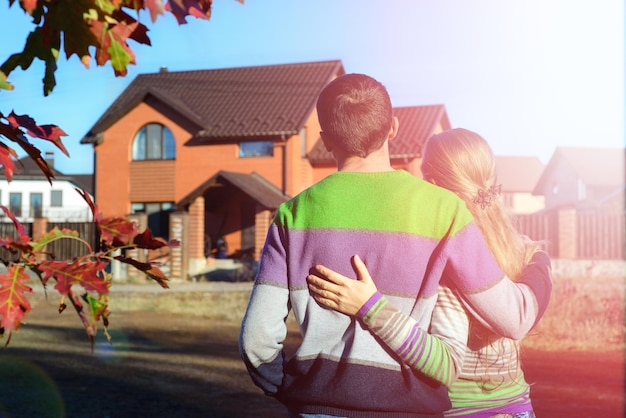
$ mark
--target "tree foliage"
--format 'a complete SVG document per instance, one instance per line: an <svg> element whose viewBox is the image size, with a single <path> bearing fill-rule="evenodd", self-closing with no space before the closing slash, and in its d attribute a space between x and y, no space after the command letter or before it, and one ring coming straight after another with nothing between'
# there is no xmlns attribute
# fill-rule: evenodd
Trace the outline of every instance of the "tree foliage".
<svg viewBox="0 0 626 418"><path fill-rule="evenodd" d="M141 262L125 255L113 255L125 250L138 249L149 250L180 245L176 240L168 242L152 235L149 229L139 233L136 224L123 217L105 217L86 191L77 189L91 209L100 239L98 248L92 248L76 231L56 228L35 240L30 237L21 223L6 207L0 206L16 227L16 237L0 237L0 247L9 251L12 256L10 260L3 260L6 266L6 273L0 275L0 337L7 335L7 345L13 331L17 330L31 309L27 295L33 291L28 282L38 279L46 290L51 285L60 296L59 312L63 312L68 303L73 306L84 326L93 348L94 339L100 322L108 339L108 297L113 278L107 271L111 261L117 260L141 271L164 288L168 287L167 278L156 264ZM172 13L180 24L185 24L187 17L210 19L212 0L19 0L19 6L30 16L35 27L26 40L23 50L8 57L0 67L0 90L14 90L8 78L12 71L19 67L26 71L37 58L44 62L43 95L50 95L56 84L55 75L58 57L62 51L67 59L77 54L81 63L88 68L93 58L99 67L110 63L116 76L126 76L128 65L135 64L136 58L129 41L150 45L147 27L137 20L142 10L148 12L153 23L164 13ZM0 163L9 182L19 170L17 153L9 144L17 144L36 164L52 185L54 173L43 158L40 149L29 141L29 137L52 143L65 154L69 156L61 138L67 134L56 125L39 125L27 115L17 115L12 111L8 114L0 113ZM46 251L48 244L61 239L81 240L85 245L85 252L74 256L72 260L57 260L55 255ZM16 0L9 0L9 7L13 6Z"/></svg>
<svg viewBox="0 0 626 418"><path fill-rule="evenodd" d="M0 66L0 88L11 89L12 85L7 80L7 76L18 67L27 70L36 58L44 62L45 68L43 80L43 95L51 94L56 84L55 75L59 55L63 52L67 60L75 54L85 67L89 67L93 58L100 67L110 61L116 76L126 76L128 65L136 63L136 57L128 42L132 41L142 44L151 45L147 27L135 18L143 10L148 12L153 23L166 12L173 14L179 24L185 24L188 16L203 19L210 19L212 0L128 0L20 0L19 4L26 14L31 16L35 29L28 35L23 51L12 55ZM11 7L16 0L8 0Z"/></svg>

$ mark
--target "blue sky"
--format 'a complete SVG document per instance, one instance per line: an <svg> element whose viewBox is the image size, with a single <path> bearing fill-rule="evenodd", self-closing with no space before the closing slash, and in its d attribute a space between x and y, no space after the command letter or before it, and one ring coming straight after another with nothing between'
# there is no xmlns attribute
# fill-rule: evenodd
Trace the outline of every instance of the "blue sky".
<svg viewBox="0 0 626 418"><path fill-rule="evenodd" d="M137 74L157 72L162 65L173 71L341 59L347 72L369 73L387 86L395 106L445 104L452 126L475 130L489 141L497 155L536 155L546 164L557 146L594 147L623 147L625 116L624 27L625 13L623 0L390 0L386 2L367 0L247 0L243 6L234 0L214 0L212 20L206 21L189 18L186 25L178 26L172 15L160 16L154 25L144 13L139 17L149 27L152 47L132 44L138 65L130 66L127 77L115 77L110 65L85 69L75 56L68 61L61 55L55 91L46 98L42 92L43 65L35 64L26 71L17 68L9 77L16 90L0 92L0 113L30 114L39 124L56 123L69 134L63 140L71 155L70 159L55 151L55 166L64 173L91 173L93 169L92 148L78 143L105 110ZM0 62L20 50L33 25L17 4L9 9L7 0L0 3Z"/></svg>

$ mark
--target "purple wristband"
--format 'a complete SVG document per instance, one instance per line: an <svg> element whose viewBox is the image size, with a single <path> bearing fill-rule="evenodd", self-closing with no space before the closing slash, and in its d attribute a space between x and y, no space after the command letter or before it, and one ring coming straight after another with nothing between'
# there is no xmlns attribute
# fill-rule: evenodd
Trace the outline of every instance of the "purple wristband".
<svg viewBox="0 0 626 418"><path fill-rule="evenodd" d="M377 290L359 310L356 314L357 319L363 319L370 309L382 298L382 294L378 291Z"/></svg>

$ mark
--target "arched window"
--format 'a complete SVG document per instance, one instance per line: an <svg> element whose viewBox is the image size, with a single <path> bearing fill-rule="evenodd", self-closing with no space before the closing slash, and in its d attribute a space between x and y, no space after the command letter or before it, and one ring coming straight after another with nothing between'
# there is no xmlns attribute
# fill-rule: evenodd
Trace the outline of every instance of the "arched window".
<svg viewBox="0 0 626 418"><path fill-rule="evenodd" d="M136 135L132 144L132 160L168 160L175 159L176 150L174 137L170 129L163 125L158 123L150 123L143 126Z"/></svg>

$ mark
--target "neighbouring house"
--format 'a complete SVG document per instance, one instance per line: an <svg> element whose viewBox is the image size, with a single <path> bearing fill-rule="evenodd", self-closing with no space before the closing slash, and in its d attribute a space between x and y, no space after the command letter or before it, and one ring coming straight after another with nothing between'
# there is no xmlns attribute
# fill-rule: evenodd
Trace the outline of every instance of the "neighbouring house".
<svg viewBox="0 0 626 418"><path fill-rule="evenodd" d="M568 207L581 211L586 210L624 210L624 195L625 173L624 169L626 149L622 148L611 148L557 147L534 189L534 194L545 196L545 206L547 210Z"/></svg>
<svg viewBox="0 0 626 418"><path fill-rule="evenodd" d="M496 156L497 183L502 185L502 197L505 208L514 214L526 214L536 212L544 209L545 205L544 195L532 195L535 187L545 167L538 157L532 156Z"/></svg>
<svg viewBox="0 0 626 418"><path fill-rule="evenodd" d="M333 160L321 144L315 106L318 94L327 83L345 72L341 60L208 70L171 72L164 69L157 73L138 75L96 122L80 143L93 145L95 174L95 200L104 216L147 216L146 225L157 235L181 240L187 274L205 263L209 255L217 256L216 246L224 244L228 257L248 257L258 260L272 216L278 205L336 170ZM390 143L393 165L418 175L422 144L432 134L450 127L444 105L394 108L400 120L399 135Z"/></svg>
<svg viewBox="0 0 626 418"><path fill-rule="evenodd" d="M27 156L19 160L16 164L16 170L10 183L4 175L4 168L0 169L0 204L9 208L19 221L23 223L30 223L36 218L46 218L48 222L58 223L67 222L91 222L93 218L89 205L77 191L77 188L92 194L92 175L66 175L55 169L54 164L53 154L46 152L46 162L54 174L54 178L51 183L32 159ZM1 222L11 222L4 213L0 211Z"/></svg>

